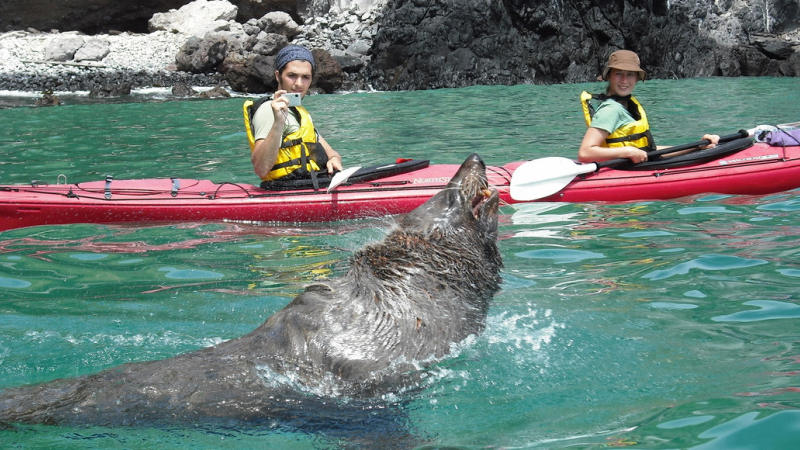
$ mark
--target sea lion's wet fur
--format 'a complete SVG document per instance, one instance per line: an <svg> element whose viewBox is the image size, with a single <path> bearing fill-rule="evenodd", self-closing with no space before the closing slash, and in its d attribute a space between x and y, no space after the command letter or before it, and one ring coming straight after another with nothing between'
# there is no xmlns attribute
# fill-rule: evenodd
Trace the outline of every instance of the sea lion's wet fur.
<svg viewBox="0 0 800 450"><path fill-rule="evenodd" d="M446 188L404 217L382 242L367 246L353 254L347 275L327 283L312 285L250 334L215 346L163 360L126 364L91 375L10 389L0 393L0 422L15 423L137 424L215 419L254 420L291 415L302 404L308 412L309 401L344 395L355 400L403 388L424 367L447 355L455 344L483 329L489 301L499 287L501 259L496 245L498 194L487 189L485 167L477 154L468 157ZM298 384L309 387L306 392L298 392Z"/></svg>

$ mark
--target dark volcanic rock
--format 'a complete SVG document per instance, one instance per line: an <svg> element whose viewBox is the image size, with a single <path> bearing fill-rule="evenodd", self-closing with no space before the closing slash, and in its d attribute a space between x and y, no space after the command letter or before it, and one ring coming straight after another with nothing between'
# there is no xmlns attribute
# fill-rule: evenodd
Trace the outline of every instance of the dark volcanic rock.
<svg viewBox="0 0 800 450"><path fill-rule="evenodd" d="M463 86L473 84L510 84L526 82L581 82L593 79L600 73L608 53L621 48L637 51L650 78L713 76L800 75L796 65L798 45L773 33L798 30L798 3L787 0L769 2L771 10L765 10L764 5L736 0L722 2L700 1L624 1L574 0L570 2L543 2L528 0L399 0L389 3L381 15L371 51L372 62L366 70L367 77L378 89L417 89ZM754 34L769 28L766 39Z"/></svg>
<svg viewBox="0 0 800 450"><path fill-rule="evenodd" d="M228 41L222 34L209 34L204 38L190 37L180 50L176 56L176 61L178 70L195 73L202 73L216 71L217 67L221 64L227 55L228 45Z"/></svg>
<svg viewBox="0 0 800 450"><path fill-rule="evenodd" d="M196 95L197 93L191 86L184 83L177 83L172 87L171 92L174 96L181 97L190 97Z"/></svg>
<svg viewBox="0 0 800 450"><path fill-rule="evenodd" d="M248 57L238 53L234 53L228 55L223 63L222 68L226 81L231 88L236 91L246 93L263 93L273 91L277 88L277 82L272 74L274 63L274 57L258 55L251 55Z"/></svg>
<svg viewBox="0 0 800 450"><path fill-rule="evenodd" d="M223 88L219 86L215 86L215 87L197 94L198 98L210 99L217 98L227 98L231 97L230 93Z"/></svg>
<svg viewBox="0 0 800 450"><path fill-rule="evenodd" d="M102 98L117 97L126 95L130 95L131 89L131 84L126 82L119 83L112 81L92 86L89 93L89 98Z"/></svg>
<svg viewBox="0 0 800 450"><path fill-rule="evenodd" d="M337 61L325 50L321 49L313 49L312 51L316 64L316 68L312 87L315 87L324 92L330 93L335 91L341 87L343 80L343 72L341 67Z"/></svg>
<svg viewBox="0 0 800 450"><path fill-rule="evenodd" d="M58 106L62 104L61 100L58 96L54 95L52 91L46 91L42 93L42 97L36 99L35 106Z"/></svg>

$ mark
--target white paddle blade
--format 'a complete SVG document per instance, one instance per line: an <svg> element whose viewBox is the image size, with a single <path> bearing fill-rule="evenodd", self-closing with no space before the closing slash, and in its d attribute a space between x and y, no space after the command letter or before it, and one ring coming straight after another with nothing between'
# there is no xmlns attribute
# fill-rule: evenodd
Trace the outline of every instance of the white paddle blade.
<svg viewBox="0 0 800 450"><path fill-rule="evenodd" d="M338 186L343 183L354 173L362 167L358 166L356 167L352 167L338 172L333 176L327 190L328 194Z"/></svg>
<svg viewBox="0 0 800 450"><path fill-rule="evenodd" d="M776 127L786 129L792 129L800 127L800 121L796 122L795 122L780 124L776 125Z"/></svg>
<svg viewBox="0 0 800 450"><path fill-rule="evenodd" d="M510 194L513 200L520 201L531 201L546 197L558 192L571 182L575 176L597 170L597 165L593 163L585 164L577 164L571 159L560 157L547 157L525 162L516 169L512 175L510 186Z"/></svg>

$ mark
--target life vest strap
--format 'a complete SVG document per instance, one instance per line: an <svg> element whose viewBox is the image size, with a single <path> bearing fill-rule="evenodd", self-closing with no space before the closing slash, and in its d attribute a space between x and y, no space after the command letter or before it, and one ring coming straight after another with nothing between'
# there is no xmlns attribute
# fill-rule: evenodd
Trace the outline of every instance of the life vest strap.
<svg viewBox="0 0 800 450"><path fill-rule="evenodd" d="M302 163L302 158L295 158L295 159L284 161L285 162L274 164L271 170L273 170L282 169L287 167L300 165L300 166L304 165Z"/></svg>
<svg viewBox="0 0 800 450"><path fill-rule="evenodd" d="M294 146L303 143L302 139L298 138L299 139L296 139L285 141L281 144L280 148L285 148Z"/></svg>
<svg viewBox="0 0 800 450"><path fill-rule="evenodd" d="M303 145L301 152L301 169L306 167L309 171L312 182L313 187L315 191L319 191L319 181L317 177L317 170L313 169L310 165L308 160L310 155L310 153L307 145Z"/></svg>
<svg viewBox="0 0 800 450"><path fill-rule="evenodd" d="M610 144L615 143L629 141L634 141L644 137L648 136L649 132L640 132L642 133L637 133L625 136L614 138L607 138L605 141Z"/></svg>
<svg viewBox="0 0 800 450"><path fill-rule="evenodd" d="M300 141L296 144L301 144L302 146L300 157L280 163L275 164L272 169L273 170L294 166L300 166L292 172L296 176L304 174L311 179L314 190L319 190L320 185L317 175L319 171L313 168L310 164L311 155L314 155L313 160L319 167L325 166L328 158L323 158L324 151L319 143L304 143ZM309 149L310 144L313 149Z"/></svg>

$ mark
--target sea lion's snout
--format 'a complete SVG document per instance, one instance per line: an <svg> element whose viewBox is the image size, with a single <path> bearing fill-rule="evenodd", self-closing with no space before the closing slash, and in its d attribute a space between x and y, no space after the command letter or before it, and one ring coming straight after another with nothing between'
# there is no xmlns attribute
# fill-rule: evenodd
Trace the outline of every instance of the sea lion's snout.
<svg viewBox="0 0 800 450"><path fill-rule="evenodd" d="M460 189L465 198L471 199L471 205L472 213L476 220L480 220L488 214L496 214L499 203L499 197L496 189L489 186L486 174L486 166L478 154L472 154L467 158L451 181L452 184L460 184Z"/></svg>
<svg viewBox="0 0 800 450"><path fill-rule="evenodd" d="M408 228L414 223L418 229L426 234L435 233L452 233L463 235L468 229L491 240L497 228L497 220L499 197L497 192L488 182L485 164L478 154L471 154L464 161L443 190L431 198L427 202L405 216L402 221Z"/></svg>

